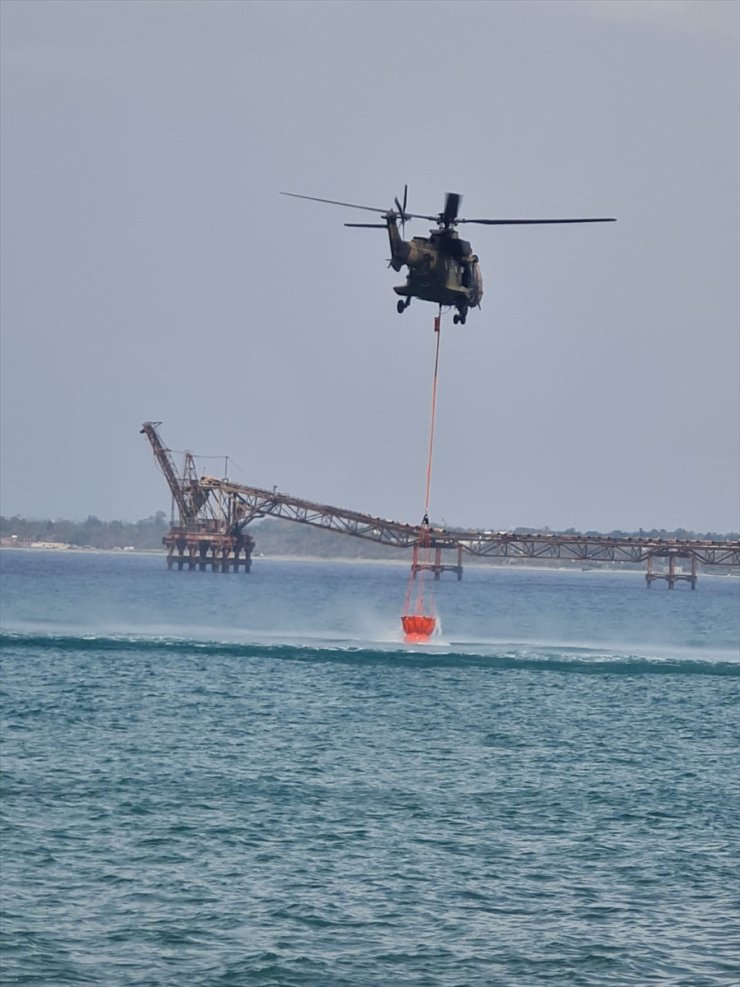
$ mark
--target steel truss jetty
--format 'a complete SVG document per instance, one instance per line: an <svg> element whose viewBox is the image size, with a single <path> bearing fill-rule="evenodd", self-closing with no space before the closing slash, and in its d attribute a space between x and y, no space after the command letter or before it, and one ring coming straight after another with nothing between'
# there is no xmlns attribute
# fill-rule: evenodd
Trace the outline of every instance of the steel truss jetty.
<svg viewBox="0 0 740 987"><path fill-rule="evenodd" d="M395 548L412 550L412 573L430 569L438 580L442 572L451 571L461 580L463 572L463 553L483 559L534 563L558 560L588 566L602 564L646 564L646 583L649 588L655 580L664 580L672 590L678 581L686 581L695 590L699 567L725 569L740 567L740 541L688 540L594 535L446 529L435 527L424 529L424 543L434 550L433 560L421 562L418 550L422 534L421 527L310 501L281 492L258 488L198 473L193 455L185 452L184 468L178 472L170 450L164 446L157 430L158 422L146 422L140 431L147 436L173 497L173 521L170 532L164 537L168 568L221 571L250 571L254 540L245 530L252 521L265 517L274 517L364 539Z"/></svg>

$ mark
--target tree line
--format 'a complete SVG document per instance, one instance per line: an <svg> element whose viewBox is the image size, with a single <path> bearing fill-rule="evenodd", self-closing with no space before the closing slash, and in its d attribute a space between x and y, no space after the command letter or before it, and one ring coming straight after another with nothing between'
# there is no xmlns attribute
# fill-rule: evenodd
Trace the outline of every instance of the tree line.
<svg viewBox="0 0 740 987"><path fill-rule="evenodd" d="M5 542L15 536L19 542L47 542L102 549L129 548L140 550L162 548L162 536L169 530L169 522L164 511L159 511L150 517L133 522L116 520L104 521L93 515L89 515L86 520L80 522L66 519L27 519L16 515L12 517L0 516L0 538Z"/></svg>
<svg viewBox="0 0 740 987"><path fill-rule="evenodd" d="M138 550L153 550L162 548L162 539L169 529L169 521L163 510L148 517L134 522L116 520L104 521L91 514L83 522L64 519L27 519L16 515L12 517L0 516L0 538L6 545L14 536L19 543L48 542L99 549L132 548ZM273 518L265 518L249 526L247 530L257 542L255 553L272 555L386 559L399 558L398 550L366 540ZM731 541L740 540L740 533L697 532L682 528L671 531L664 529L640 529L636 531L581 532L571 527L565 531L553 531L549 528L532 528L518 527L512 533L521 535L560 534L595 536L660 538L665 539Z"/></svg>

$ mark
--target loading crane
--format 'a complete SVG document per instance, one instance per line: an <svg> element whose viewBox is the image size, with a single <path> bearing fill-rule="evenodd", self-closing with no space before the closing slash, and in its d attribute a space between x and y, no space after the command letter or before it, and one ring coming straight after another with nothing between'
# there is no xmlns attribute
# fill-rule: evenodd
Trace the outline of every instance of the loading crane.
<svg viewBox="0 0 740 987"><path fill-rule="evenodd" d="M234 497L224 491L222 484L226 482L206 477L199 478L192 452L185 452L182 473L178 473L170 450L165 446L158 432L159 422L144 422L140 432L148 438L158 465L164 476L172 494L173 514L170 532L162 540L168 549L167 562L169 567L221 571L250 571L254 539L243 530L250 519Z"/></svg>
<svg viewBox="0 0 740 987"><path fill-rule="evenodd" d="M449 529L431 526L424 534L435 555L429 563L419 560L420 527L311 501L283 493L198 474L193 456L186 451L183 470L179 473L157 430L159 422L146 422L140 431L148 437L158 464L169 485L177 512L170 531L162 540L168 549L167 562L169 568L225 571L251 568L251 556L255 542L244 530L249 523L261 517L275 517L365 539L391 547L412 551L412 572L431 568L436 579L445 570L462 577L462 553L480 558L535 563L551 559L590 565L601 563L647 564L646 581L648 588L655 580L665 580L670 588L685 580L695 589L699 566L730 570L740 568L740 542L646 537ZM457 554L450 562L443 562L442 551L453 551ZM689 573L676 565L681 561L690 563Z"/></svg>

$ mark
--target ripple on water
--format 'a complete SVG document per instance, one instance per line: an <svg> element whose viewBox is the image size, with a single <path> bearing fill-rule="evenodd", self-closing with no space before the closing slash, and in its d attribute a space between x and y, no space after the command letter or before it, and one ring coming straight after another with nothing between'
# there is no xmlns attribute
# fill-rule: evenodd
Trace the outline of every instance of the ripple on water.
<svg viewBox="0 0 740 987"><path fill-rule="evenodd" d="M740 982L736 940L740 778L736 759L740 665L727 658L726 626L701 656L647 648L482 644L409 652L391 643L348 648L318 640L257 642L81 630L3 634L2 974L6 983L144 985L355 987L361 985L643 987L647 984L724 987ZM680 616L673 603L664 629L654 626L669 595L636 598L628 580L590 581L589 621L604 620L614 638L615 601L625 593L627 614L642 607L657 637L670 640ZM533 591L532 627L562 608L556 581L516 575L506 604L521 609ZM447 607L468 605L471 625L489 611L484 576L474 576L464 598L447 583ZM271 606L259 583L230 582L222 592L232 607ZM130 595L145 591L164 608L154 567L126 587ZM707 609L702 638L722 619L715 604L696 593L683 606ZM280 592L304 593L305 567L298 582L282 569ZM352 603L353 583L349 567L335 588ZM188 596L194 626L199 596ZM225 606L207 592L209 607Z"/></svg>

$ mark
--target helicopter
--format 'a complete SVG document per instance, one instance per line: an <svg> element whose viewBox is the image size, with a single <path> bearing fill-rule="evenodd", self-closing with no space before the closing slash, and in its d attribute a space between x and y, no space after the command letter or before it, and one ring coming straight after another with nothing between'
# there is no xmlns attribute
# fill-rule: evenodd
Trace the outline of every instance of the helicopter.
<svg viewBox="0 0 740 987"><path fill-rule="evenodd" d="M479 307L483 294L483 281L478 258L469 242L460 238L455 226L467 223L486 225L519 225L614 222L615 218L529 219L465 219L458 216L462 195L452 192L447 192L443 210L437 215L414 214L407 211L408 186L405 185L402 204L396 196L390 210L288 192L280 193L288 196L377 213L383 218L384 223L344 223L346 227L387 229L391 252L389 266L399 272L404 265L408 268L406 283L393 288L398 296L397 310L400 315L408 308L413 298L433 302L441 307L455 307L453 322L465 325L470 307ZM412 219L427 220L437 224L428 237L416 236L407 241L403 238L406 222Z"/></svg>

